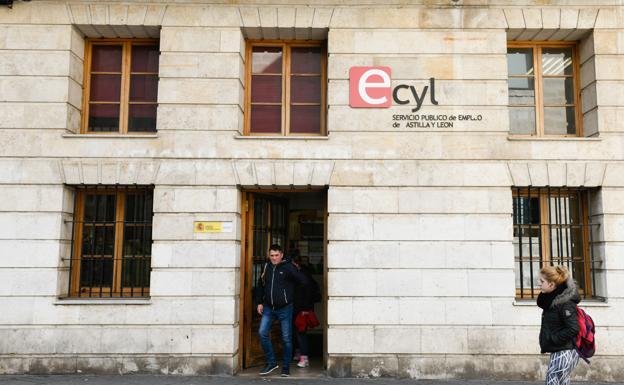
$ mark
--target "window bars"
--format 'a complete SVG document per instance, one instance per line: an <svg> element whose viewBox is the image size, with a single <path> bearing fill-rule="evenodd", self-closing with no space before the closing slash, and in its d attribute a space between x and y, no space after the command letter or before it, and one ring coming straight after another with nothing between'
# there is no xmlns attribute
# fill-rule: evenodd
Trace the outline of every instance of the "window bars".
<svg viewBox="0 0 624 385"><path fill-rule="evenodd" d="M73 297L144 297L149 296L151 261L153 203L153 187L126 186L77 186L74 203L74 218L72 224L72 242L70 262L69 295Z"/></svg>
<svg viewBox="0 0 624 385"><path fill-rule="evenodd" d="M535 298L539 292L539 272L542 267L549 265L565 265L578 285L581 295L587 298L596 296L595 260L593 250L594 242L591 227L597 225L590 222L591 217L589 203L589 196L592 190L582 188L578 189L545 187L513 187L513 237L516 277L516 292L518 298Z"/></svg>

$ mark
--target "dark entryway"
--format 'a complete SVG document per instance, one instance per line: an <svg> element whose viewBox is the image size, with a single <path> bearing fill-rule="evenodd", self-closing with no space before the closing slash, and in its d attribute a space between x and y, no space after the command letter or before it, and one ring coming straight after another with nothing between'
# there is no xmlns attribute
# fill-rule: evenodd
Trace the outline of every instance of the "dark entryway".
<svg viewBox="0 0 624 385"><path fill-rule="evenodd" d="M272 190L268 191L243 191L242 201L241 317L240 368L249 370L242 373L254 373L265 362L259 339L258 330L261 317L256 313L253 293L259 281L263 266L267 260L268 250L271 244L277 243L283 247L285 256L290 258L305 266L321 289L322 301L315 304L315 312L322 326L307 331L310 349L310 368L299 369L293 361L291 372L293 376L302 375L307 376L320 374L325 366L326 337L326 242L327 194L326 190ZM276 323L271 334L277 357L281 357L281 349L279 327ZM293 336L293 345L297 347L297 339Z"/></svg>

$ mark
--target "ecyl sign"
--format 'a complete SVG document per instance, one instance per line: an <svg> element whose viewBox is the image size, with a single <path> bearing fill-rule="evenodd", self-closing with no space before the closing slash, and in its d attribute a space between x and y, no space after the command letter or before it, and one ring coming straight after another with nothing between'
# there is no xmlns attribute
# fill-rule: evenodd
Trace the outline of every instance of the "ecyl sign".
<svg viewBox="0 0 624 385"><path fill-rule="evenodd" d="M429 78L429 86L425 86L421 89L417 89L413 85L400 84L391 89L391 68L382 66L361 66L359 67L351 67L349 73L349 98L350 106L356 108L388 108L392 105L392 101L400 105L410 104L415 105L411 112L417 112L421 107L429 90L430 104L439 105L435 98L435 78Z"/></svg>

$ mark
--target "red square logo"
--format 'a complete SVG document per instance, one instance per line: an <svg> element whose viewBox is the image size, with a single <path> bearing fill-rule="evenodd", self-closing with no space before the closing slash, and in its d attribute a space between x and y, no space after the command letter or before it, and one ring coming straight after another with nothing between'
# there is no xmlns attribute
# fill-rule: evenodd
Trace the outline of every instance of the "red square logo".
<svg viewBox="0 0 624 385"><path fill-rule="evenodd" d="M391 70L389 67L377 66L368 66L364 67L351 67L349 73L349 103L351 107L358 108L389 108L392 102L391 95Z"/></svg>

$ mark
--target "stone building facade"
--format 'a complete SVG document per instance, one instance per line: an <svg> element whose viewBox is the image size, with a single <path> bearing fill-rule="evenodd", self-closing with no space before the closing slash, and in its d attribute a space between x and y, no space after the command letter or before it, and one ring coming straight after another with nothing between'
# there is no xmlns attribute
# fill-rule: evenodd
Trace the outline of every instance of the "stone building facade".
<svg viewBox="0 0 624 385"><path fill-rule="evenodd" d="M619 1L446 1L243 1L237 2L48 0L16 3L0 7L0 373L141 372L181 374L236 373L251 364L253 329L249 295L259 254L253 248L262 203L288 199L289 216L298 204L313 217L288 216L284 237L264 232L316 260L324 298L317 311L323 316L321 362L331 376L536 379L542 377L548 357L538 354L539 312L531 292L540 264L567 263L586 297L582 304L598 324L598 353L590 366L580 363L575 378L624 382L624 49L624 10ZM299 78L315 79L315 102L296 104L297 93L295 64L298 42L313 42L321 64ZM276 52L294 67L272 74L280 86L264 88L250 62ZM154 45L157 59L136 70L128 53L137 41ZM259 134L252 108L273 110L284 128ZM283 90L277 103L255 103L252 84L259 90ZM97 92L111 90L100 82L106 76L117 79L114 102L101 102ZM357 80L351 69L377 67L389 75ZM385 108L357 108L350 92L369 100L391 104ZM108 44L119 49L122 71L103 58ZM129 221L131 196L144 203L142 220ZM115 215L99 220L98 208L104 193ZM132 97L140 77L158 93ZM142 248L137 261L126 264L126 247ZM292 118L307 106L317 113L309 120ZM111 115L121 123L117 132L93 129L111 124ZM299 128L295 124L314 120L318 126ZM119 240L135 239L135 247Z"/></svg>

